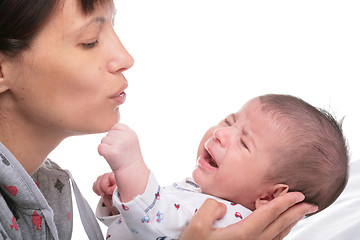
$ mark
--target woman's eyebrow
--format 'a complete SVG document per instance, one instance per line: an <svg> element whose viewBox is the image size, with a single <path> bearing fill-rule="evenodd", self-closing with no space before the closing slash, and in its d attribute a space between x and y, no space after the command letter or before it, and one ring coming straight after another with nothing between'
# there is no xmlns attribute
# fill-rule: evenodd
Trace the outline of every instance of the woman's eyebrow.
<svg viewBox="0 0 360 240"><path fill-rule="evenodd" d="M96 24L100 25L104 23L107 19L106 17L100 16L102 17L98 16L90 19L89 21L85 22L85 24L78 26L67 34L65 35L70 35L75 34L73 35L77 36L81 35L83 32L87 31L86 30L90 25L95 23Z"/></svg>
<svg viewBox="0 0 360 240"><path fill-rule="evenodd" d="M100 16L96 16L98 17L94 17L82 24L76 24L75 22L75 25L70 27L71 28L62 35L67 36L72 36L70 35L76 36L80 36L83 32L87 31L86 30L90 25L95 23L99 25L99 26L104 23L107 19L106 17Z"/></svg>
<svg viewBox="0 0 360 240"><path fill-rule="evenodd" d="M79 32L83 31L90 25L94 23L101 24L105 22L106 20L106 18L104 17L95 17L91 19L89 20L91 21L89 21L80 27L79 27L77 31Z"/></svg>

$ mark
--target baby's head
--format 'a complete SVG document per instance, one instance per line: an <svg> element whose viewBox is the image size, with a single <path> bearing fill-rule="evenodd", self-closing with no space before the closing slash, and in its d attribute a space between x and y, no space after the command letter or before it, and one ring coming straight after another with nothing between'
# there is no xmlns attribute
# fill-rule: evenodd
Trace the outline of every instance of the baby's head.
<svg viewBox="0 0 360 240"><path fill-rule="evenodd" d="M270 168L266 177L268 181L286 183L289 187L289 191L301 191L305 196L305 201L317 205L319 208L318 212L322 211L336 200L347 184L348 176L348 153L345 139L342 132L341 125L336 121L332 115L325 111L314 107L302 100L292 96L282 95L266 95L260 97L263 110L277 126L277 132L283 139L276 155L274 154Z"/></svg>
<svg viewBox="0 0 360 240"><path fill-rule="evenodd" d="M252 210L289 191L299 191L305 194L305 201L315 204L322 210L331 204L343 190L347 182L348 162L347 149L340 127L330 114L315 108L300 99L286 95L264 95L251 100L237 113L231 114L217 125L209 129L201 141L198 151L198 165L193 174L194 179L205 193L211 194L243 205Z"/></svg>

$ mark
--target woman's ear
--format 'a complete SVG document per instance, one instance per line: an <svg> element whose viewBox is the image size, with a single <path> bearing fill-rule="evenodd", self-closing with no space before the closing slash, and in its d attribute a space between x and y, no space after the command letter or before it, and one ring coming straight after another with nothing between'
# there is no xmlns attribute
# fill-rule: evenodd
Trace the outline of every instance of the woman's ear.
<svg viewBox="0 0 360 240"><path fill-rule="evenodd" d="M270 201L276 198L285 194L289 191L289 186L285 184L277 184L273 186L272 186L267 193L264 194L255 201L255 207L256 209L264 205Z"/></svg>
<svg viewBox="0 0 360 240"><path fill-rule="evenodd" d="M7 80L5 77L6 75L4 72L3 63L3 59L0 53L0 94L8 90L9 88Z"/></svg>

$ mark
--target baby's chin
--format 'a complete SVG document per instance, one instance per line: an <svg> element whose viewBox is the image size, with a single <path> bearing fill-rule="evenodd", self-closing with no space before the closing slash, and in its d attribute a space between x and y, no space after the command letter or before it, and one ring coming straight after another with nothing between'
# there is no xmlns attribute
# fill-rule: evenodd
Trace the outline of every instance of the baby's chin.
<svg viewBox="0 0 360 240"><path fill-rule="evenodd" d="M199 171L198 167L197 167L193 170L192 175L192 177L195 183L202 189L203 187L202 181L200 176L199 175L198 171Z"/></svg>

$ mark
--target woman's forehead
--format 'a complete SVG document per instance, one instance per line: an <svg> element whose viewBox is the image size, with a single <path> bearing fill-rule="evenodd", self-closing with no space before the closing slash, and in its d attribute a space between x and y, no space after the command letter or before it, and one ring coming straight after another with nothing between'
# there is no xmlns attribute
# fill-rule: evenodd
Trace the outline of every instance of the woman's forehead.
<svg viewBox="0 0 360 240"><path fill-rule="evenodd" d="M82 6L79 0L64 0L62 5L54 12L48 24L55 29L55 31L61 34L65 37L72 34L76 34L76 33L94 20L102 18L111 18L115 13L115 8L112 0L102 1L105 3L94 5L93 12L85 14Z"/></svg>
<svg viewBox="0 0 360 240"><path fill-rule="evenodd" d="M79 12L80 12L85 15L91 14L98 6L105 5L114 5L114 1L112 0L57 0L57 8L58 10L62 10L63 6L66 4L71 4L75 7L78 8Z"/></svg>

